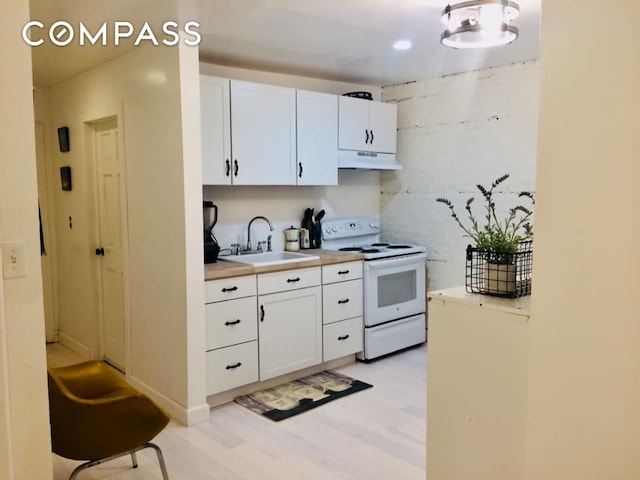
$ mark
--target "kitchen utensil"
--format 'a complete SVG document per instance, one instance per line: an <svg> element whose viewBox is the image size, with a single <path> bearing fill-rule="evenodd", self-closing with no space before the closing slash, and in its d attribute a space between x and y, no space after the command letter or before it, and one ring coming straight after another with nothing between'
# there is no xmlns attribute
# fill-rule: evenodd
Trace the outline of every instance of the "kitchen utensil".
<svg viewBox="0 0 640 480"><path fill-rule="evenodd" d="M204 244L204 263L207 264L216 262L220 248L218 242L213 233L213 229L217 223L218 219L218 207L210 201L203 201L203 222Z"/></svg>
<svg viewBox="0 0 640 480"><path fill-rule="evenodd" d="M301 228L300 231L300 248L305 249L309 249L310 247L310 239L309 230L306 228Z"/></svg>
<svg viewBox="0 0 640 480"><path fill-rule="evenodd" d="M292 226L284 230L285 240L285 250L290 251L295 251L299 250L300 246L299 241L300 229L296 228Z"/></svg>

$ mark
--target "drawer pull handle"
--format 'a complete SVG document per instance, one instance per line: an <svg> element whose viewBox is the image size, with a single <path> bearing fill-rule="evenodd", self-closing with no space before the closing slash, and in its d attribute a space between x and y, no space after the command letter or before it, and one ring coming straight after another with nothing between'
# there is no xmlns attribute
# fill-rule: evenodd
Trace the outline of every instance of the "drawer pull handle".
<svg viewBox="0 0 640 480"><path fill-rule="evenodd" d="M350 270L341 270L343 271L338 271L338 275L345 275L350 273Z"/></svg>
<svg viewBox="0 0 640 480"><path fill-rule="evenodd" d="M349 338L349 337L348 333L347 335L341 336L338 337L338 340L341 341L345 340Z"/></svg>
<svg viewBox="0 0 640 480"><path fill-rule="evenodd" d="M349 301L348 297L347 299L340 300L339 299L337 303L340 304L345 304L349 302Z"/></svg>
<svg viewBox="0 0 640 480"><path fill-rule="evenodd" d="M239 319L234 320L236 321L229 321L225 322L225 326L228 326L237 325L241 323L241 320Z"/></svg>
<svg viewBox="0 0 640 480"><path fill-rule="evenodd" d="M225 368L228 370L235 369L241 366L242 364L243 363L239 362L233 365L227 365Z"/></svg>
<svg viewBox="0 0 640 480"><path fill-rule="evenodd" d="M295 277L297 278L291 278L287 279L287 283L292 283L299 282L301 280L300 277Z"/></svg>
<svg viewBox="0 0 640 480"><path fill-rule="evenodd" d="M264 322L265 314L264 306L262 305L260 305L260 321L263 322Z"/></svg>
<svg viewBox="0 0 640 480"><path fill-rule="evenodd" d="M223 293L238 291L238 287L236 286L228 288L226 288L226 287L221 290Z"/></svg>

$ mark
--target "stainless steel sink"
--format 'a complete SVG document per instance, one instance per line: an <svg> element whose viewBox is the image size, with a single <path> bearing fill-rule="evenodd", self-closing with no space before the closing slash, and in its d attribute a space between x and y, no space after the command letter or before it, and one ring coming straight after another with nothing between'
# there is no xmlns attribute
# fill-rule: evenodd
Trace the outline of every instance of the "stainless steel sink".
<svg viewBox="0 0 640 480"><path fill-rule="evenodd" d="M251 254L239 255L220 256L219 260L235 262L248 264L256 266L271 265L283 264L303 261L318 260L319 256L300 253L285 251L278 252L268 252Z"/></svg>

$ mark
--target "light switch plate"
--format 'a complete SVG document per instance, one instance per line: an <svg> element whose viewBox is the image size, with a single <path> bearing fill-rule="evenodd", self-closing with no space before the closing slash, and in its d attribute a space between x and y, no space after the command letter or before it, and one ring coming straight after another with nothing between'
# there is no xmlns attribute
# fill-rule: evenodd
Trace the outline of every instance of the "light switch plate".
<svg viewBox="0 0 640 480"><path fill-rule="evenodd" d="M2 242L1 246L2 254L2 271L4 279L22 277L26 276L25 259L25 247L24 242Z"/></svg>

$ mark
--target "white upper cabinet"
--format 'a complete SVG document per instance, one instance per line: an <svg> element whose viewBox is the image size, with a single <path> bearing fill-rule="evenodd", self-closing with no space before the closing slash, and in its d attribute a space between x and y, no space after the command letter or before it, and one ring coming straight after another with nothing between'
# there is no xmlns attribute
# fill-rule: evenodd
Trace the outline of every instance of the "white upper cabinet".
<svg viewBox="0 0 640 480"><path fill-rule="evenodd" d="M338 146L337 142L338 120L338 99L336 95L299 90L297 91L297 185L337 185L337 162Z"/></svg>
<svg viewBox="0 0 640 480"><path fill-rule="evenodd" d="M339 148L345 150L353 150L386 153L396 153L397 122L397 108L395 104L371 101L357 98L341 96L339 100Z"/></svg>
<svg viewBox="0 0 640 480"><path fill-rule="evenodd" d="M202 176L204 185L337 185L338 139L338 96L283 87L219 78L201 74L200 80L202 150ZM366 115L368 123L368 104L361 102L367 108Z"/></svg>
<svg viewBox="0 0 640 480"><path fill-rule="evenodd" d="M202 155L202 181L204 185L231 184L231 147L230 124L229 80L205 75L200 75L201 117Z"/></svg>
<svg viewBox="0 0 640 480"><path fill-rule="evenodd" d="M296 185L296 98L295 89L231 80L231 108L232 156L231 173L233 185Z"/></svg>

